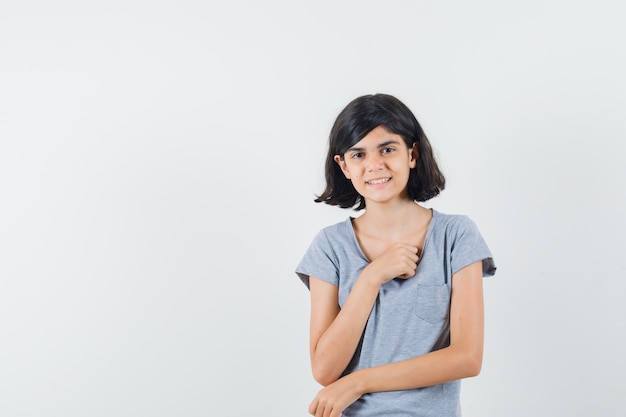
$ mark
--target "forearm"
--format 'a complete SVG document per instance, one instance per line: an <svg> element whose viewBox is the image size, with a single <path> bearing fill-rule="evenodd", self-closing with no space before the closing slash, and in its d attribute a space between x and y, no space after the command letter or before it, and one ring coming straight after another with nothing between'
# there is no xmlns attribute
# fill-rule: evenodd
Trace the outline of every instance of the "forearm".
<svg viewBox="0 0 626 417"><path fill-rule="evenodd" d="M478 375L480 371L482 360L482 352L473 352L463 348L448 347L425 355L394 363L379 366L361 370L350 375L353 379L353 383L357 385L359 391L363 393L412 389L424 387Z"/></svg>
<svg viewBox="0 0 626 417"><path fill-rule="evenodd" d="M481 369L484 343L484 315L482 289L481 263L477 262L463 269L454 274L450 315L450 345L445 348L406 360L358 371L352 374L354 382L363 393L370 392L413 389L478 375Z"/></svg>
<svg viewBox="0 0 626 417"><path fill-rule="evenodd" d="M342 308L332 323L319 338L316 345L312 347L311 356L312 367L315 379L323 385L327 385L337 380L352 358L360 340L378 293L380 287L366 276L361 276L355 284Z"/></svg>

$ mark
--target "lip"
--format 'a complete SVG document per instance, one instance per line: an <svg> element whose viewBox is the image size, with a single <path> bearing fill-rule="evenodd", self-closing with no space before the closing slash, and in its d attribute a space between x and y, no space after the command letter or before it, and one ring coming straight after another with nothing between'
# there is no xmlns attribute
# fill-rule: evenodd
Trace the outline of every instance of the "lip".
<svg viewBox="0 0 626 417"><path fill-rule="evenodd" d="M365 185L372 187L382 187L387 185L392 179L391 177L377 177L379 178L375 178L365 181ZM377 181L373 184L372 181ZM377 182L380 181L382 182Z"/></svg>

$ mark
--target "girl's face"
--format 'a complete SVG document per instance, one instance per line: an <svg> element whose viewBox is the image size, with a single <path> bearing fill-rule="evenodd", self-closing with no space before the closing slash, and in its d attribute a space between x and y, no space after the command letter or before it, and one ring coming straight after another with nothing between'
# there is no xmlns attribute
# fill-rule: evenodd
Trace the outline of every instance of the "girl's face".
<svg viewBox="0 0 626 417"><path fill-rule="evenodd" d="M383 126L378 126L369 133L365 137L344 153L343 158L339 155L335 155L334 159L341 168L346 178L350 179L357 192L366 200L366 205L369 201L381 203L387 202L400 198L408 198L407 186L410 170L416 166L417 152L415 148L409 149L401 136L390 132Z"/></svg>

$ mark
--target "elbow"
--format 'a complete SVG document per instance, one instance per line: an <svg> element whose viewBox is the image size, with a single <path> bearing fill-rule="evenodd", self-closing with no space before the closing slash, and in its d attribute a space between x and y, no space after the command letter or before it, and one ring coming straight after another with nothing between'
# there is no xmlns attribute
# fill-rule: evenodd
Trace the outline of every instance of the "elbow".
<svg viewBox="0 0 626 417"><path fill-rule="evenodd" d="M463 369L464 377L475 377L479 375L481 371L482 365L482 352L480 353L469 353L464 357L462 369Z"/></svg>
<svg viewBox="0 0 626 417"><path fill-rule="evenodd" d="M325 387L336 381L337 380L327 376L320 376L313 374L315 381L324 387Z"/></svg>
<svg viewBox="0 0 626 417"><path fill-rule="evenodd" d="M482 365L482 361L473 359L475 360L469 360L467 364L466 365L466 369L467 377L475 377L479 375L481 371Z"/></svg>
<svg viewBox="0 0 626 417"><path fill-rule="evenodd" d="M312 369L313 378L314 378L316 382L325 387L331 384L337 380L339 376L331 369L326 368L318 365L319 366L313 366Z"/></svg>
<svg viewBox="0 0 626 417"><path fill-rule="evenodd" d="M483 353L481 348L473 349L475 348L463 347L459 346L454 349L454 367L458 378L463 378L476 377L481 373Z"/></svg>

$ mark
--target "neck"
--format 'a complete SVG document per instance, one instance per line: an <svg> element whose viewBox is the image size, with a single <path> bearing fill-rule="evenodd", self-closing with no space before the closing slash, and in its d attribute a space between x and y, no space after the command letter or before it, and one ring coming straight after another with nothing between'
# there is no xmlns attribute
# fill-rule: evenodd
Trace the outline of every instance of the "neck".
<svg viewBox="0 0 626 417"><path fill-rule="evenodd" d="M391 238L402 234L409 230L429 222L432 214L430 210L423 207L410 200L404 200L391 205L368 204L365 212L359 219L362 226L366 225L366 229L371 233L381 236L386 236Z"/></svg>

